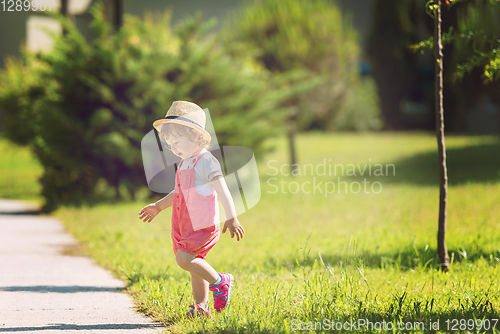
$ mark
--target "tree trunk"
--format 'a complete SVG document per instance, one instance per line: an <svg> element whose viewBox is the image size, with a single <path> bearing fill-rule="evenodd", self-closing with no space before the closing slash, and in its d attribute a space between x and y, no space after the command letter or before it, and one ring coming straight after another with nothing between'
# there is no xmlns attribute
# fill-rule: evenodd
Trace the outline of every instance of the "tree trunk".
<svg viewBox="0 0 500 334"><path fill-rule="evenodd" d="M61 0L61 6L60 13L65 16L69 15L68 14L68 4L69 0Z"/></svg>
<svg viewBox="0 0 500 334"><path fill-rule="evenodd" d="M61 3L60 12L62 15L71 19L69 15L68 14L68 4L69 0L61 0ZM63 26L62 29L62 35L65 36L67 35L67 32L65 28Z"/></svg>
<svg viewBox="0 0 500 334"><path fill-rule="evenodd" d="M294 176L294 172L297 168L296 156L295 143L295 128L294 124L290 124L288 127L288 138L289 146L290 166L290 171L292 176Z"/></svg>
<svg viewBox="0 0 500 334"><path fill-rule="evenodd" d="M113 17L115 32L119 31L123 23L123 0L114 0L113 6L113 10L114 12Z"/></svg>
<svg viewBox="0 0 500 334"><path fill-rule="evenodd" d="M445 237L446 233L447 206L447 177L446 158L444 134L444 121L443 98L443 50L441 40L441 0L437 0L438 7L435 14L434 31L434 41L435 69L436 76L435 79L435 97L436 119L436 128L438 147L438 156L440 180L439 213L439 218L437 240L437 251L439 258L441 270L445 272L449 270L449 259L447 250Z"/></svg>

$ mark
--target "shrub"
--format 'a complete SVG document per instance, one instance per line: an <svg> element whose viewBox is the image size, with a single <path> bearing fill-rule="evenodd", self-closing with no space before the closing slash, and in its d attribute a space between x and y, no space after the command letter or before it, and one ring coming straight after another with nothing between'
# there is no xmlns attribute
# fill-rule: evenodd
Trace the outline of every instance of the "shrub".
<svg viewBox="0 0 500 334"><path fill-rule="evenodd" d="M209 108L220 145L241 145L251 147L258 158L267 150L263 145L265 139L275 134L284 111L277 106L287 93L273 89L273 80L264 70L257 70L230 56L220 47L216 37L207 34L215 22L202 23L201 16L187 19L174 30L170 29L170 11L155 19L152 14L146 15L144 21L132 16L126 16L123 28L115 34L103 15L102 4L98 3L91 10L93 17L92 28L96 36L89 44L71 22L58 14L52 14L62 23L66 33L62 36L55 36L55 47L51 52L33 54L24 50L22 59L9 59L6 70L0 72L0 120L3 124L6 137L20 144L29 145L43 166L42 194L45 199L44 211L51 211L61 204L79 204L110 198L133 198L146 184L139 145L144 135L153 129L152 121L164 117L173 100L188 100Z"/></svg>
<svg viewBox="0 0 500 334"><path fill-rule="evenodd" d="M365 77L348 93L348 97L346 105L339 112L333 122L334 130L345 131L367 131L374 130L378 131L382 128L383 123L380 117L380 106L376 83L372 77Z"/></svg>

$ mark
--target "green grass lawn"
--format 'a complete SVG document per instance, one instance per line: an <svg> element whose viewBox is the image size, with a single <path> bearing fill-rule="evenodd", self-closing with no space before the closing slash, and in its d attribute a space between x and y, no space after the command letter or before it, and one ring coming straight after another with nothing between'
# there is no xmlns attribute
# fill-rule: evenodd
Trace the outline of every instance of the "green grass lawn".
<svg viewBox="0 0 500 334"><path fill-rule="evenodd" d="M15 145L6 139L0 136L0 198L20 199L35 202L41 205L42 199L39 194L41 189L38 179L41 175L42 171L42 167L33 156L28 148Z"/></svg>
<svg viewBox="0 0 500 334"><path fill-rule="evenodd" d="M385 321L386 329L395 326L395 332L431 332L429 322L439 322L439 332L449 332L453 329L463 332L499 331L500 291L499 281L500 239L500 139L489 136L446 136L449 181L447 245L453 260L450 273L442 273L437 269L436 244L438 209L437 145L434 133L397 133L375 134L308 134L297 137L297 152L302 175L293 177L274 172L287 162L287 144L284 138L276 140L277 150L259 162L262 196L259 204L238 218L247 232L240 243L225 234L206 259L219 271L234 273L236 284L229 308L211 319L184 320L182 316L192 302L189 275L176 266L170 238L170 209L165 210L149 224L138 220L138 212L146 203L140 202L82 208L62 207L55 214L85 246L84 251L127 283L127 289L134 297L140 310L168 326L172 332L236 332L240 333L291 332L299 328L329 331L329 326L347 322L359 325L371 321L372 325L350 328L362 332L376 331L379 322ZM364 166L394 164L395 174L383 175L313 175L305 173L308 163L314 167L325 162L330 165L341 164L347 169L350 164ZM340 180L352 190L326 194L324 190ZM355 192L362 181L375 186L376 193ZM315 192L311 189L314 183L322 182ZM415 330L421 321L425 330ZM281 171L288 173L286 166Z"/></svg>

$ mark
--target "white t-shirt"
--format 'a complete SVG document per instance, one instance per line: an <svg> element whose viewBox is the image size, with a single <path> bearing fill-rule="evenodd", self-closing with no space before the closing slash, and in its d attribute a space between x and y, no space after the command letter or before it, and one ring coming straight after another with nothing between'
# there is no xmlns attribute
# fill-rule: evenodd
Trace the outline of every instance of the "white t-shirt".
<svg viewBox="0 0 500 334"><path fill-rule="evenodd" d="M215 189L210 182L214 177L218 175L223 176L220 164L218 160L210 152L204 149L198 153L203 155L199 160L194 167L195 175L195 187L198 194L205 196L207 196L213 193ZM183 161L180 170L186 170L190 164L191 165L196 157L192 157ZM204 154L204 152L209 152Z"/></svg>

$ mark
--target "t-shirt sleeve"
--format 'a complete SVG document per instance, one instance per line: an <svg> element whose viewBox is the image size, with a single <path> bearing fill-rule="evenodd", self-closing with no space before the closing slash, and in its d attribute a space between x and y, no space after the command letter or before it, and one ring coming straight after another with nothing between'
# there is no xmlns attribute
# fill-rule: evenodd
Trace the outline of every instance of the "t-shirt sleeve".
<svg viewBox="0 0 500 334"><path fill-rule="evenodd" d="M206 154L205 155L200 162L202 162L201 166L200 173L204 180L208 182L210 182L214 177L219 175L223 177L223 175L219 161L212 155Z"/></svg>

